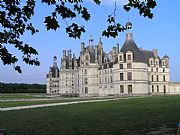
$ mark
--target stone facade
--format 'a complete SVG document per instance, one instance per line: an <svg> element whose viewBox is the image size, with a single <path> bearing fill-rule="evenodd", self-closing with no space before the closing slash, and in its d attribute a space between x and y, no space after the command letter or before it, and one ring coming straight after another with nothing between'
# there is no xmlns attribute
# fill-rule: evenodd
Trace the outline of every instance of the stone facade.
<svg viewBox="0 0 180 135"><path fill-rule="evenodd" d="M170 83L170 73L169 58L166 54L163 58L160 58L156 49L151 51L138 48L136 44L133 39L133 35L128 29L133 27L129 21L126 25L127 29L126 38L121 50L118 43L108 54L103 49L103 44L100 38L98 45L94 46L92 36L89 40L89 44L85 47L85 43L81 43L81 50L80 55L77 59L74 53L72 56L71 50L63 50L63 55L61 59L61 65L59 70L57 63L57 56L54 57L53 65L50 69L47 75L47 94L58 95L65 95L72 94L78 95L82 97L87 96L97 96L120 95L140 95L157 94L180 93L180 84L174 83Z"/></svg>

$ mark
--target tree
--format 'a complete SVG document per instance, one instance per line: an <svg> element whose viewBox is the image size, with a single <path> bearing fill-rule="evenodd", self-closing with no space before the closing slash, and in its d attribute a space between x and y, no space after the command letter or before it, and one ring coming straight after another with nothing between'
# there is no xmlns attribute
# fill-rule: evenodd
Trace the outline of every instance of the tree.
<svg viewBox="0 0 180 135"><path fill-rule="evenodd" d="M34 10L36 5L36 0L26 0L26 3L24 4L19 0L0 0L0 29L0 56L1 60L4 65L11 65L20 73L22 72L20 66L16 65L18 58L14 55L10 53L7 47L8 44L13 45L13 47L19 50L22 54L22 59L26 64L39 66L40 64L39 60L34 56L38 55L37 50L21 40L21 36L27 31L28 31L33 35L37 33L38 31L31 22L31 18L34 14ZM73 19L79 16L86 21L90 20L91 15L89 13L87 7L83 6L83 0L41 0L42 4L46 4L50 7L53 7L54 11L49 15L45 17L44 23L47 30L57 30L60 26L60 21L58 20L63 20L67 24L66 31L69 37L74 38L80 38L81 34L85 32L85 26L81 26L76 23L72 22L72 24L68 24L66 20L69 19ZM123 6L124 10L128 12L133 8L138 10L140 15L152 19L153 17L152 9L156 6L156 0L146 0L142 1L138 0L128 0L127 4ZM120 23L116 22L116 2L115 4L115 8L113 13L109 15L107 21L110 24L106 27L108 28L102 32L102 36L109 37L114 37L118 36L118 33L126 30L126 27L121 25ZM93 0L94 4L100 5L102 0Z"/></svg>

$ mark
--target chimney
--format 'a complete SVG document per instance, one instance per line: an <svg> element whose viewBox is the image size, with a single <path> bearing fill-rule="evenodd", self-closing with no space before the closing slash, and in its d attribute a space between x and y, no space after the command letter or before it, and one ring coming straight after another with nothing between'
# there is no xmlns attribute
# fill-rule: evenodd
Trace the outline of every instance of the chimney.
<svg viewBox="0 0 180 135"><path fill-rule="evenodd" d="M118 44L117 42L116 49L117 55L119 52L119 42Z"/></svg>

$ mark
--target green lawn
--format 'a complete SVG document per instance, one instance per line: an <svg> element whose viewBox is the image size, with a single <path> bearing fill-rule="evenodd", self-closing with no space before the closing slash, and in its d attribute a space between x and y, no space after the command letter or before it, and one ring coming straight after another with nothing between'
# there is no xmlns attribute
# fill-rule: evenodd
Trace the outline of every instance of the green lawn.
<svg viewBox="0 0 180 135"><path fill-rule="evenodd" d="M1 95L0 93L0 99L19 99L26 98L24 99L31 98L47 98L47 97L45 93L10 93L6 94L2 93Z"/></svg>
<svg viewBox="0 0 180 135"><path fill-rule="evenodd" d="M175 134L177 129L177 122L180 121L180 96L156 96L152 97L141 98L127 99L123 99L115 101L111 101L79 104L61 106L41 108L22 110L2 112L0 114L0 128L7 128L9 135L59 135L63 134L70 135L81 135L88 134L92 135L99 134L130 135L147 135L151 133L155 133L159 135L166 135Z"/></svg>
<svg viewBox="0 0 180 135"><path fill-rule="evenodd" d="M0 108L12 107L21 106L35 105L44 104L56 103L67 102L76 101L74 100L45 100L43 101L12 101L4 102L0 102Z"/></svg>

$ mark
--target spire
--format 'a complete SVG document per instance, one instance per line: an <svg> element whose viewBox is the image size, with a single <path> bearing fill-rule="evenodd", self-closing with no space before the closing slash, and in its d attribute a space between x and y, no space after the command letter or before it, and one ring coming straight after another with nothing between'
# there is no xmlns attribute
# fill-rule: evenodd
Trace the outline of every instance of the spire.
<svg viewBox="0 0 180 135"><path fill-rule="evenodd" d="M100 36L99 40L99 44L102 44L102 38Z"/></svg>
<svg viewBox="0 0 180 135"><path fill-rule="evenodd" d="M53 61L53 67L55 67L56 69L57 65L57 58L58 57L54 56Z"/></svg>
<svg viewBox="0 0 180 135"><path fill-rule="evenodd" d="M93 44L93 40L94 41L92 37L92 34L90 34L89 45L90 46L94 45Z"/></svg>

